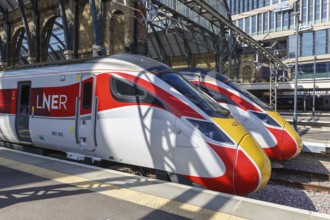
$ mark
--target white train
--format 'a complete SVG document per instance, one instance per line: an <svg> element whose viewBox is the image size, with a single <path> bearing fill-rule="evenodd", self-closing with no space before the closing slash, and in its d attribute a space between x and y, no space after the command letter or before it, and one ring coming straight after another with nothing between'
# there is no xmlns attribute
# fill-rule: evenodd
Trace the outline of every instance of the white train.
<svg viewBox="0 0 330 220"><path fill-rule="evenodd" d="M301 152L302 146L302 141L300 137L290 124L276 112L271 110L268 106L259 99L224 75L218 72L200 68L187 68L179 70L179 71L186 79L208 94L218 102L223 107L231 111L234 116L252 135L254 137L270 158L279 161L288 160L294 158Z"/></svg>
<svg viewBox="0 0 330 220"><path fill-rule="evenodd" d="M0 140L15 143L31 144L38 147L65 152L69 158L79 160L87 159L111 161L159 170L174 174L212 190L236 194L247 194L262 188L269 180L271 171L269 159L252 137L235 119L231 117L230 112L222 108L214 101L194 88L178 74L167 66L149 58L132 55L115 55L115 56L87 61L85 63L9 71L0 73Z"/></svg>

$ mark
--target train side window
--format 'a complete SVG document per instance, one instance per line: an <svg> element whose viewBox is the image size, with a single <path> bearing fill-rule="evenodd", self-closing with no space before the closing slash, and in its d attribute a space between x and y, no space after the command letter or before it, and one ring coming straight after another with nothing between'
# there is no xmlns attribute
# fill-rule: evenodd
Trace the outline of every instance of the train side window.
<svg viewBox="0 0 330 220"><path fill-rule="evenodd" d="M21 96L20 105L29 105L30 93L30 86L28 85L23 85L21 88Z"/></svg>
<svg viewBox="0 0 330 220"><path fill-rule="evenodd" d="M198 85L200 86L199 88L204 92L214 99L214 100L218 102L222 102L233 105L237 105L234 101L222 94L221 93L208 88L203 85Z"/></svg>
<svg viewBox="0 0 330 220"><path fill-rule="evenodd" d="M117 101L124 102L128 102L145 103L150 104L161 107L161 108L165 108L165 105L158 99L151 94L147 92L147 91L135 84L126 80L117 78L116 77L112 77L110 81L111 94Z"/></svg>
<svg viewBox="0 0 330 220"><path fill-rule="evenodd" d="M89 109L91 108L92 94L92 83L90 82L85 82L83 88L83 108L85 109Z"/></svg>
<svg viewBox="0 0 330 220"><path fill-rule="evenodd" d="M28 111L30 99L30 85L22 85L21 90L21 91L20 108L20 110L19 108L20 113L28 114L29 110Z"/></svg>
<svg viewBox="0 0 330 220"><path fill-rule="evenodd" d="M118 101L130 102L131 101L136 101L136 97L139 97L139 99L142 99L146 97L146 92L138 87L138 86L132 83L125 80L120 79L113 77L111 79L111 91L114 96L114 97L118 99Z"/></svg>

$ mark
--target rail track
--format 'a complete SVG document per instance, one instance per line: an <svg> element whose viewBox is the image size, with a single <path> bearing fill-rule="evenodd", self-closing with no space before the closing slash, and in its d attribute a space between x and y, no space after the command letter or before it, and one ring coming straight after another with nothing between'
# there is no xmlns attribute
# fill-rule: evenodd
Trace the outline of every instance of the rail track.
<svg viewBox="0 0 330 220"><path fill-rule="evenodd" d="M273 169L272 175L270 181L272 183L285 186L299 188L307 190L311 190L321 192L326 192L330 193L330 174L318 173L313 173L313 172L297 170L285 168L280 168L282 169Z"/></svg>

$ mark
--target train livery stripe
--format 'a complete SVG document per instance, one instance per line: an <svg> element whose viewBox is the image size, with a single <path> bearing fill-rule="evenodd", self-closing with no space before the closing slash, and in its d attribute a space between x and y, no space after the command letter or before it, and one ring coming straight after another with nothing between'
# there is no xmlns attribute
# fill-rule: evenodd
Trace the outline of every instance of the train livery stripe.
<svg viewBox="0 0 330 220"><path fill-rule="evenodd" d="M184 115L184 116L197 118L202 119L206 119L203 117L192 108L183 102L179 99L167 92L161 88L141 78L134 76L122 73L120 75L125 77L125 78L138 85L144 88L155 96L158 97L162 97L162 101L163 99L167 105L172 109L172 112L174 110L176 115L180 114L180 116Z"/></svg>
<svg viewBox="0 0 330 220"><path fill-rule="evenodd" d="M106 73L98 75L97 82L97 94L96 94L99 98L99 102L100 104L98 108L99 111L102 111L110 109L115 108L134 105L144 105L156 107L160 107L153 104L148 103L126 102L120 102L114 99L111 94L109 86L110 82L110 76L117 75L143 88L150 93L156 98L161 97L160 100L165 104L164 109L170 112L178 117L184 116L188 117L192 117L200 119L205 119L205 118L185 103L168 92L157 86L145 80L135 76L128 74L117 72L110 73Z"/></svg>
<svg viewBox="0 0 330 220"><path fill-rule="evenodd" d="M260 175L258 170L255 165L256 164L251 163L251 160L243 151L239 150L237 156L236 153L236 149L222 147L208 143L211 147L222 159L226 167L231 167L235 166L236 171L234 174L234 169L227 169L224 175L217 177L207 178L205 177L182 175L186 178L203 186L212 190L234 194L243 195L253 191L257 190L260 185ZM261 184L264 184L268 181L265 181ZM240 163L236 163L236 157L238 162ZM251 176L252 173L253 179Z"/></svg>
<svg viewBox="0 0 330 220"><path fill-rule="evenodd" d="M249 110L253 110L259 112L260 112L260 109L255 106L238 95L237 95L233 93L228 89L223 88L218 86L211 83L205 82L198 82L208 88L220 93L224 95L232 100L242 109L246 111Z"/></svg>
<svg viewBox="0 0 330 220"><path fill-rule="evenodd" d="M3 89L1 90L0 91L0 113L7 114L16 114L16 105L17 89Z"/></svg>
<svg viewBox="0 0 330 220"><path fill-rule="evenodd" d="M57 117L71 117L75 116L76 103L76 99L79 95L79 83L69 85L53 87L35 88L31 88L31 103L30 112L36 116ZM129 74L119 73L114 73L140 86L145 89L156 97L162 97L166 104L166 110L179 117L182 116L192 117L202 119L206 119L198 113L192 108L174 96L164 90L145 80ZM160 107L150 103L124 102L119 102L114 99L113 98L110 92L109 82L111 74L99 74L97 82L97 91L96 95L103 99L102 100L100 105L98 111L108 110L114 108L122 107L132 105L144 105ZM0 113L12 114L16 114L16 96L17 90L15 89L5 89L0 91ZM82 108L79 112L83 115L92 113L90 109L87 110ZM91 78L84 80L84 82L91 81Z"/></svg>

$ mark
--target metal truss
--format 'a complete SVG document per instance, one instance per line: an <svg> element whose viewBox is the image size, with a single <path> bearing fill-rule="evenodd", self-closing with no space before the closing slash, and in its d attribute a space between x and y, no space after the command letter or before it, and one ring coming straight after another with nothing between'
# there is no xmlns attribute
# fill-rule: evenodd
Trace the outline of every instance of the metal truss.
<svg viewBox="0 0 330 220"><path fill-rule="evenodd" d="M148 24L151 28L152 32L159 31L164 31L167 36L173 34L180 38L184 39L187 42L192 42L199 46L208 50L209 52L220 53L218 45L220 40L218 36L213 32L203 27L192 20L183 15L167 6L157 0L153 0L154 7L157 5L156 12L150 21L148 21Z"/></svg>
<svg viewBox="0 0 330 220"><path fill-rule="evenodd" d="M214 26L219 28L223 27L232 31L232 36L237 40L245 43L259 50L265 57L267 59L271 62L278 63L278 67L282 67L283 69L287 69L287 67L282 61L277 58L270 52L262 46L255 40L233 24L230 20L226 18L222 15L214 8L205 1L203 0L177 0L199 14L210 22Z"/></svg>
<svg viewBox="0 0 330 220"><path fill-rule="evenodd" d="M278 74L279 64L274 62L270 62L269 66L270 70L270 92L269 90L270 95L269 104L272 109L276 111L277 111L277 90Z"/></svg>

